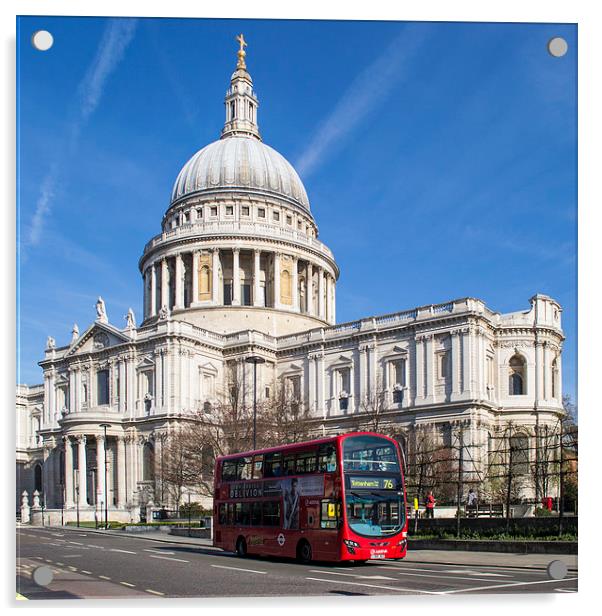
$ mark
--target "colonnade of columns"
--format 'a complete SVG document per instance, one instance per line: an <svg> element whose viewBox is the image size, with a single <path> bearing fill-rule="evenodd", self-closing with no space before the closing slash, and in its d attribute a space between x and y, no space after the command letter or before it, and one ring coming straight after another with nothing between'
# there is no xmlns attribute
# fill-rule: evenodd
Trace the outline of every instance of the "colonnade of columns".
<svg viewBox="0 0 602 616"><path fill-rule="evenodd" d="M62 481L64 492L64 508L85 507L102 504L108 498L108 506L121 508L125 507L128 500L126 481L126 438L121 435L115 437L108 436L110 443L106 443L103 435L93 435L79 434L72 438L68 436L63 436L64 465ZM96 449L96 456L95 465L88 467L87 445L95 441ZM111 450L112 468L108 468L107 472L108 486L105 485L105 457L108 453L107 449L111 443L115 444ZM55 480L47 485L56 487L59 482Z"/></svg>
<svg viewBox="0 0 602 616"><path fill-rule="evenodd" d="M245 305L289 310L318 317L330 323L336 322L336 280L328 270L320 265L285 253L233 247L228 249L216 248L180 253L158 259L146 267L143 273L144 283L144 310L145 318L156 316L163 307L176 310L192 307L230 305L235 306ZM247 268L242 268L243 257Z"/></svg>

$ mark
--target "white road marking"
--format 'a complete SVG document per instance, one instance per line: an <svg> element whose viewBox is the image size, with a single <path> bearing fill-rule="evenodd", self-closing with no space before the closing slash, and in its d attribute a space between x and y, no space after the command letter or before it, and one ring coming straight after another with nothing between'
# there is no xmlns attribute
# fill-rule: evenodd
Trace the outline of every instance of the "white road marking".
<svg viewBox="0 0 602 616"><path fill-rule="evenodd" d="M135 585L124 581L120 581L119 583L125 586L131 587L135 587Z"/></svg>
<svg viewBox="0 0 602 616"><path fill-rule="evenodd" d="M436 578L441 578L450 580L459 580L482 581L488 581L488 579L486 578L468 577L455 575L451 579L446 572L441 572L438 574L414 573L406 571L401 571L397 570L399 571L398 575L405 576L417 577Z"/></svg>
<svg viewBox="0 0 602 616"><path fill-rule="evenodd" d="M85 574L91 575L92 573L91 571L83 570L80 571Z"/></svg>
<svg viewBox="0 0 602 616"><path fill-rule="evenodd" d="M146 592L154 594L160 596L164 596L164 593L150 589L145 589Z"/></svg>
<svg viewBox="0 0 602 616"><path fill-rule="evenodd" d="M516 582L486 586L452 590L448 591L441 591L435 594L455 594L463 592L471 592L517 586L525 586L539 584L557 583L557 580L538 580L540 581L522 582ZM566 581L573 581L579 579L576 577L574 578L566 578Z"/></svg>
<svg viewBox="0 0 602 616"><path fill-rule="evenodd" d="M144 551L151 552L164 555L173 555L176 553L174 552L162 551L150 549L144 549Z"/></svg>
<svg viewBox="0 0 602 616"><path fill-rule="evenodd" d="M107 576L103 575L102 575L97 576L102 579L109 580L111 580L111 578Z"/></svg>
<svg viewBox="0 0 602 616"><path fill-rule="evenodd" d="M56 564L60 566L64 566L64 563L57 561Z"/></svg>
<svg viewBox="0 0 602 616"><path fill-rule="evenodd" d="M574 593L578 592L576 590L561 588L556 588L555 591L560 592L570 593Z"/></svg>
<svg viewBox="0 0 602 616"><path fill-rule="evenodd" d="M136 555L136 552L126 550L111 548L110 551L123 553L132 554Z"/></svg>
<svg viewBox="0 0 602 616"><path fill-rule="evenodd" d="M78 545L83 546L84 544L80 542L73 541L69 541L69 543L76 545Z"/></svg>
<svg viewBox="0 0 602 616"><path fill-rule="evenodd" d="M427 594L429 595L440 594L436 592L413 589L395 587L393 586L387 586L370 584L359 582L355 582L330 579L326 579L307 577L306 580L325 582L336 584L342 584L366 587L377 588L397 592L402 592L414 594Z"/></svg>
<svg viewBox="0 0 602 616"><path fill-rule="evenodd" d="M354 577L360 579L386 580L395 580L396 578L389 577L377 575L366 575L346 573L341 573L332 571L322 570L309 570L309 572L322 574L337 575L345 576L350 577Z"/></svg>
<svg viewBox="0 0 602 616"><path fill-rule="evenodd" d="M104 546L99 546L90 544L86 544L88 547L100 549L104 549Z"/></svg>
<svg viewBox="0 0 602 616"><path fill-rule="evenodd" d="M508 575L490 572L481 572L473 570L449 570L445 572L448 573L455 574L474 575L494 577L512 577Z"/></svg>
<svg viewBox="0 0 602 616"><path fill-rule="evenodd" d="M150 555L150 558L161 559L162 559L179 562L189 563L190 561L182 559L174 558L169 557L165 556Z"/></svg>
<svg viewBox="0 0 602 616"><path fill-rule="evenodd" d="M239 571L250 572L260 574L265 574L268 572L264 571L253 570L242 568L234 567L219 565L213 565L212 563L211 567L217 568L234 570Z"/></svg>

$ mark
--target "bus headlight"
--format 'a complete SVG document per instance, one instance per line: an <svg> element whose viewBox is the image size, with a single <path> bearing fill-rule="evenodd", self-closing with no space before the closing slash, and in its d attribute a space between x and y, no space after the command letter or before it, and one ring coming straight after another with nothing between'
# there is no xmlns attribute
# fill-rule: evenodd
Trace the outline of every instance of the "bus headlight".
<svg viewBox="0 0 602 616"><path fill-rule="evenodd" d="M347 547L354 547L359 548L360 546L360 544L352 540L346 539L343 540Z"/></svg>

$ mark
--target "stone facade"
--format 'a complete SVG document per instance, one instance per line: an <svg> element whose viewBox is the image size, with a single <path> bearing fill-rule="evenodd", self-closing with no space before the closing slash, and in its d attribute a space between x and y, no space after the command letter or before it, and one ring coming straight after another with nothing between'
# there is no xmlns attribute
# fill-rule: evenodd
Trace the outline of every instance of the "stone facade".
<svg viewBox="0 0 602 616"><path fill-rule="evenodd" d="M309 408L319 434L351 430L369 400L379 392L385 399L384 420L402 427L462 424L476 460L485 454L489 432L511 421L520 426L553 425L562 409L561 372L561 307L550 297L535 294L528 309L504 315L493 311L478 299L466 298L336 325L336 282L340 273L331 250L317 239L318 232L302 182L286 160L262 142L256 119L258 104L242 53L226 96L226 122L221 139L196 153L178 175L160 233L146 244L139 265L144 284L143 321L138 327L130 310L124 329L113 324L100 297L95 320L81 335L75 326L69 344L58 346L50 336L42 361L43 385L17 388L17 508L24 492L40 491L46 509L63 508L71 520L76 509L84 518L97 515L107 494L111 519L135 519L150 501L167 505L160 471L165 435L187 415L216 403L225 390L227 364L239 361L244 399L252 400L252 367L243 360L253 353L266 361L257 366L259 400L272 395L277 382L288 381Z"/></svg>

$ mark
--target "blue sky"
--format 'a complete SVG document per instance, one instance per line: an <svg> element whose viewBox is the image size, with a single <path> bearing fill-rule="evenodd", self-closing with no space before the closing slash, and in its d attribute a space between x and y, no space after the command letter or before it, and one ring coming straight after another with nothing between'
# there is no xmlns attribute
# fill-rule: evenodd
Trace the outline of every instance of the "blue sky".
<svg viewBox="0 0 602 616"><path fill-rule="evenodd" d="M260 100L259 121L263 139L296 166L306 187L322 239L334 252L342 273L337 286L337 319L345 321L466 296L481 297L491 309L503 312L528 309L530 297L537 292L549 294L562 304L565 341L563 371L565 391L576 396L577 162L576 111L577 29L573 25L161 19L122 20L52 17L24 17L18 23L18 84L19 382L41 382L40 361L48 334L64 345L75 321L82 331L94 320L96 296L104 296L110 321L122 328L128 306L141 316L142 286L137 264L145 242L158 232L177 172L195 151L218 138L223 122L223 99L236 59L235 35L243 31L248 42L247 61ZM39 53L29 43L32 32L47 28L55 37L54 47ZM569 54L557 59L546 52L547 41L555 35L568 40Z"/></svg>

